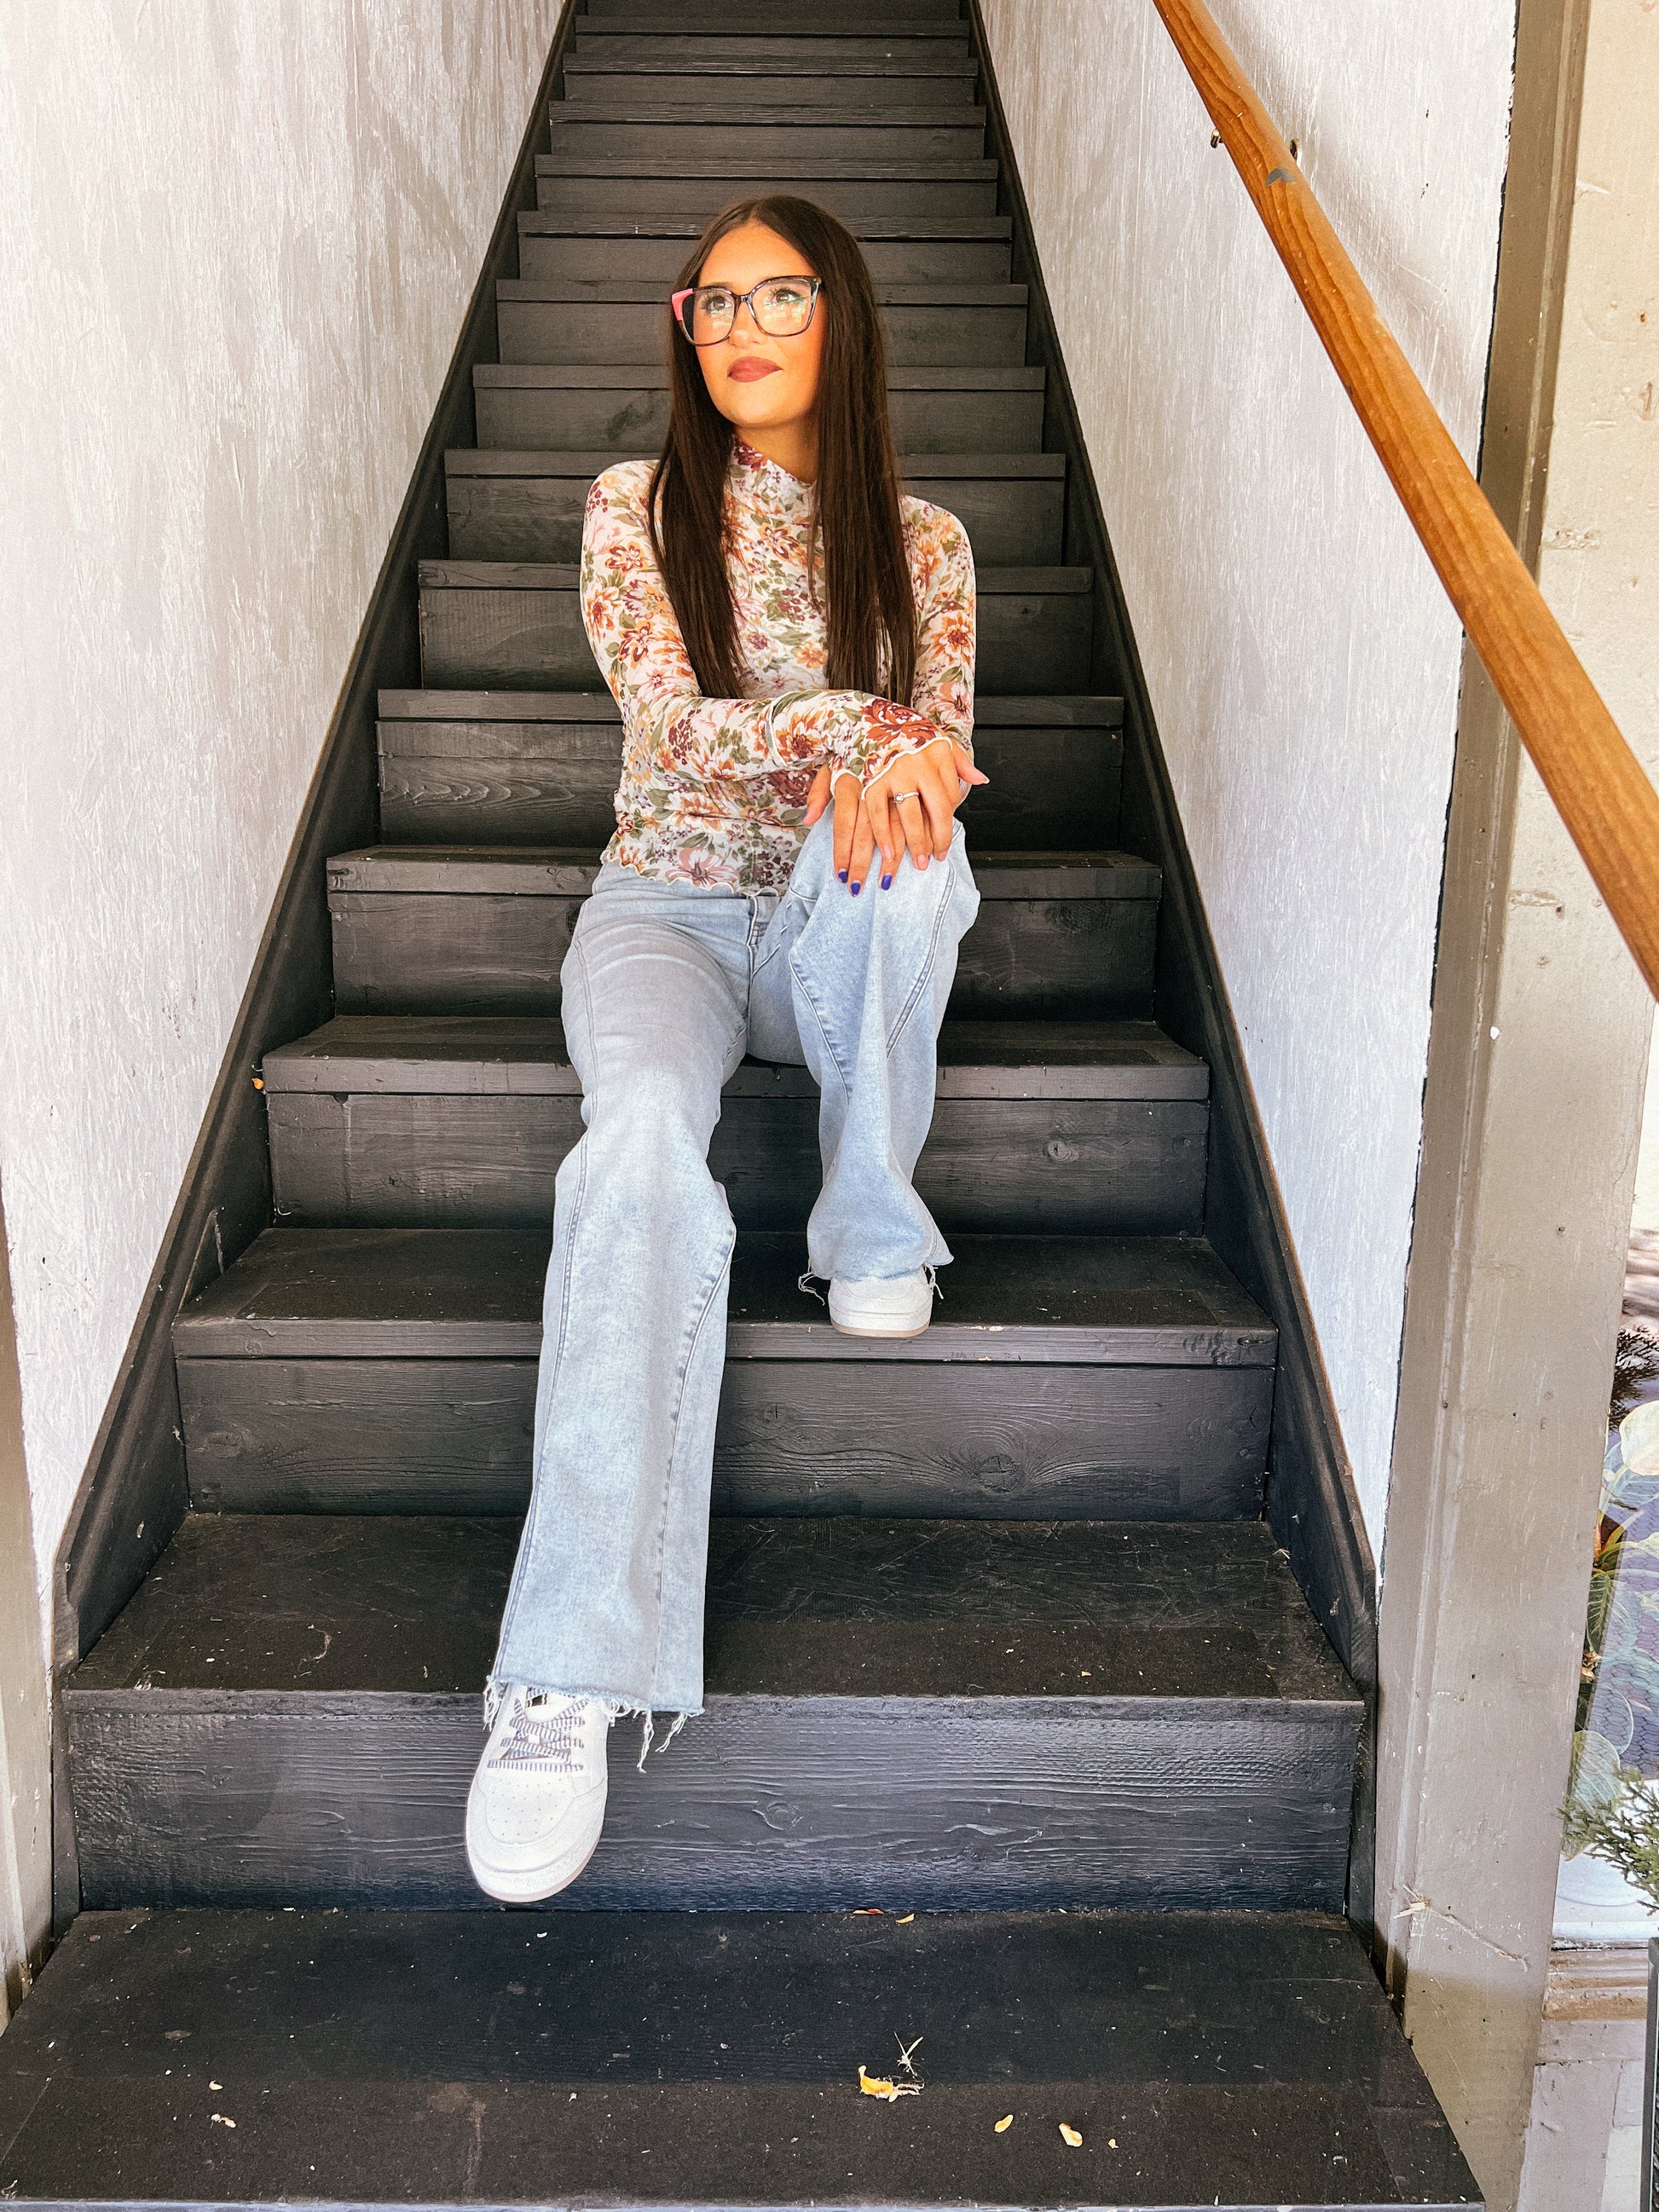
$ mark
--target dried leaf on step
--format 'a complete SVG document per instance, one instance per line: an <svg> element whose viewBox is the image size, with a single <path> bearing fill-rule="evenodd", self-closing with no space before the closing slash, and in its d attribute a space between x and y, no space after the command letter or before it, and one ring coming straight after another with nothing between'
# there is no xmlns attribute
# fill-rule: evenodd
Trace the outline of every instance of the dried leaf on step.
<svg viewBox="0 0 1659 2212"><path fill-rule="evenodd" d="M1082 2145L1084 2139L1082 2135L1079 2131L1065 2123L1060 2123L1060 2131L1063 2139L1068 2146L1075 2148Z"/></svg>
<svg viewBox="0 0 1659 2212"><path fill-rule="evenodd" d="M922 2084L914 2082L901 2083L889 2078L870 2076L861 2061L859 2070L859 2079L861 2093L891 2103L902 2096L920 2094Z"/></svg>
<svg viewBox="0 0 1659 2212"><path fill-rule="evenodd" d="M915 1915L913 1911L899 1917L895 1924L902 1925L908 1924L914 1921Z"/></svg>
<svg viewBox="0 0 1659 2212"><path fill-rule="evenodd" d="M1012 2112L994 2124L994 2131L999 2134L1005 2132L1012 2126L1015 2115Z"/></svg>

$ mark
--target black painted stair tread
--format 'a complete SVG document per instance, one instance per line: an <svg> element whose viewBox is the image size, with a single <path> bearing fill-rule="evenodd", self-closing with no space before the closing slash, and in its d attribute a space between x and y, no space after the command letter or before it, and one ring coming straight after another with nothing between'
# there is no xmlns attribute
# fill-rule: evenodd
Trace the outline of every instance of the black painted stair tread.
<svg viewBox="0 0 1659 2212"><path fill-rule="evenodd" d="M330 891L343 893L546 897L580 895L589 890L599 864L592 848L384 845L331 856L327 864ZM1062 852L973 853L970 863L982 900L1145 900L1157 897L1161 880L1158 867L1132 854Z"/></svg>
<svg viewBox="0 0 1659 2212"><path fill-rule="evenodd" d="M583 26L563 64L566 97L582 97L584 78L604 74L685 75L707 74L752 77L866 75L891 79L940 78L966 88L978 76L978 62L966 49L934 41L917 46L904 40L870 36L843 38L715 37L689 31L672 36L646 36Z"/></svg>
<svg viewBox="0 0 1659 2212"><path fill-rule="evenodd" d="M968 2207L1087 2203L1157 2207L1468 2207L1479 2193L1352 1930L1316 1915L887 1915L134 1912L83 1915L60 1945L0 2050L0 2192L23 2203L574 2204ZM915 2036L922 2094L889 2107L859 2093L858 2067L889 2073Z"/></svg>
<svg viewBox="0 0 1659 2212"><path fill-rule="evenodd" d="M860 9L844 0L836 8L803 6L799 0L775 0L775 4L759 4L759 0L710 8L704 0L692 19L701 38L799 37L951 40L965 52L968 28L954 0L943 0L936 6L884 4L884 0L866 0ZM651 0L639 0L639 4L591 6L580 26L586 32L671 40L686 34L688 18L684 0L671 9Z"/></svg>
<svg viewBox="0 0 1659 2212"><path fill-rule="evenodd" d="M1259 1699L1337 1707L1352 1721L1359 1702L1263 1522L1152 1523L796 1516L769 1520L718 1519L710 1525L706 1663L708 1696L850 1698ZM518 1544L517 1526L498 1516L189 1515L137 1595L70 1676L64 1694L78 1706L105 1692L462 1693L483 1692Z"/></svg>
<svg viewBox="0 0 1659 2212"><path fill-rule="evenodd" d="M594 390L607 393L649 389L668 390L667 368L647 364L578 364L478 363L473 372L475 386L481 389ZM909 392L1031 393L1043 391L1047 374L1041 365L1004 364L990 365L941 364L921 366L890 366L888 380L889 394Z"/></svg>
<svg viewBox="0 0 1659 2212"><path fill-rule="evenodd" d="M447 477L512 477L588 479L623 460L655 459L644 447L633 454L567 453L532 448L520 453L504 449L460 448L445 453ZM960 454L932 453L918 457L918 465L906 474L925 476L930 483L942 483L951 478L1064 481L1066 457L1050 453L981 453ZM559 289L580 297L582 288L572 283Z"/></svg>
<svg viewBox="0 0 1659 2212"><path fill-rule="evenodd" d="M385 723L460 720L586 723L619 720L617 706L609 691L530 691L384 689L378 695L380 716ZM975 706L975 728L1077 726L1121 729L1124 702L1120 696L1093 696L977 697Z"/></svg>
<svg viewBox="0 0 1659 2212"><path fill-rule="evenodd" d="M516 217L520 235L616 238L672 238L694 243L706 226L706 217L686 212L647 211L620 222L613 214L592 210L526 210ZM1012 240L1012 217L988 211L972 214L946 214L872 212L853 215L846 225L861 241L884 240Z"/></svg>
<svg viewBox="0 0 1659 2212"><path fill-rule="evenodd" d="M469 1095L574 1096L581 1087L569 1060L561 1024L550 1017L338 1016L319 1030L264 1054L260 1073L267 1093L448 1093ZM1209 1090L1205 1064L1149 1023L946 1022L939 1036L939 1097L1202 1100ZM727 1081L726 1095L816 1097L817 1087L807 1068L750 1059Z"/></svg>
<svg viewBox="0 0 1659 2212"><path fill-rule="evenodd" d="M420 562L418 580L422 587L454 591L528 590L574 592L579 574L574 564L434 560ZM1036 566L981 570L975 580L979 597L1006 594L1085 595L1092 590L1093 570L1078 566Z"/></svg>
<svg viewBox="0 0 1659 2212"><path fill-rule="evenodd" d="M945 153L957 151L951 142L960 133L982 141L987 111L973 103L867 106L852 119L827 117L821 106L794 99L768 86L745 96L744 102L744 158L756 149L750 133L832 132L846 137L871 131L902 131L919 155L938 144ZM615 94L597 94L552 103L549 112L555 150L566 143L580 143L583 132L634 124L724 131L730 159L729 88L690 86L668 91L647 83ZM662 143L670 150L676 142L672 137ZM977 144L962 150L977 153Z"/></svg>
<svg viewBox="0 0 1659 2212"><path fill-rule="evenodd" d="M611 154L573 149L537 156L537 178L552 182L575 178L636 180L706 179L719 183L724 197L746 197L753 186L836 179L884 181L921 186L945 184L994 188L999 165L988 157L889 153L790 153L787 141L795 133L793 128L772 133L783 141L775 150L753 148L757 172L754 178L732 178L732 152L729 143L703 150L672 147Z"/></svg>
<svg viewBox="0 0 1659 2212"><path fill-rule="evenodd" d="M387 842L601 846L614 827L614 797L623 763L618 710L608 692L430 691L382 692L378 727L382 836ZM974 714L975 757L992 781L971 793L964 815L971 854L983 841L992 849L1112 846L1116 841L1122 749L1122 701L1113 697L1001 699L981 696ZM569 519L573 533L580 528L580 498Z"/></svg>
<svg viewBox="0 0 1659 2212"><path fill-rule="evenodd" d="M642 279L611 278L607 279L501 279L496 285L497 299L503 303L593 304L641 304L660 308L665 305L660 288ZM881 279L873 289L883 305L959 306L978 308L1023 308L1028 304L1028 287L1015 283L929 283ZM1055 473L1063 471L1064 456L1048 457Z"/></svg>
<svg viewBox="0 0 1659 2212"><path fill-rule="evenodd" d="M421 673L428 688L453 684L469 688L592 688L598 672L577 602L578 568L570 562L432 559L418 562ZM1071 696L1092 688L1093 570L1075 565L977 566L977 678L988 690L1006 695L1049 691ZM521 447L526 441L520 424L510 442Z"/></svg>
<svg viewBox="0 0 1659 2212"><path fill-rule="evenodd" d="M659 448L668 427L667 371L659 365L498 363L475 366L473 378L477 440L484 449L603 450L621 455ZM995 366L889 366L888 386L895 437L906 455L974 449L1035 452L1042 443L1045 373L1042 367L1006 363Z"/></svg>
<svg viewBox="0 0 1659 2212"><path fill-rule="evenodd" d="M1274 1326L1200 1237L956 1237L933 1325L919 1338L886 1341L848 1336L829 1326L823 1306L797 1286L806 1258L804 1240L789 1233L750 1232L738 1237L728 1308L729 1358L1076 1363L1272 1368L1278 1346ZM538 1352L549 1235L443 1229L274 1229L263 1231L229 1269L180 1310L173 1334L180 1358L533 1358Z"/></svg>
<svg viewBox="0 0 1659 2212"><path fill-rule="evenodd" d="M839 42L791 60L785 51L761 52L775 41L707 41L690 37L667 52L662 45L589 37L564 64L565 105L578 109L659 89L682 102L732 87L734 79L779 94L793 106L839 106L863 100L929 115L971 104L978 66L975 61L938 46L906 50L871 40L871 52Z"/></svg>
<svg viewBox="0 0 1659 2212"><path fill-rule="evenodd" d="M798 0L778 0L778 4L760 5L750 0L748 5L721 7L717 12L701 6L694 20L699 37L843 38L866 40L872 36L908 41L920 39L949 40L965 52L967 30L957 7L897 9L871 0L860 14L844 4L836 10L798 4ZM683 1L672 11L647 5L591 9L582 25L585 30L639 37L674 37L685 35L688 18Z"/></svg>

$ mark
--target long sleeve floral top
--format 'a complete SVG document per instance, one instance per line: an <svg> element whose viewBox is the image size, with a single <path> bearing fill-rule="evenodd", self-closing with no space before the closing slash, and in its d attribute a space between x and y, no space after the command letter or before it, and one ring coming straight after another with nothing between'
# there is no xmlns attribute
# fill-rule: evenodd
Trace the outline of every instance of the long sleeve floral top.
<svg viewBox="0 0 1659 2212"><path fill-rule="evenodd" d="M784 889L803 838L802 818L815 773L826 762L868 782L907 753L945 733L971 754L975 620L974 568L966 534L954 516L919 499L903 499L903 520L919 623L914 708L933 726L924 735L892 702L864 692L826 689L821 550L811 520L811 489L737 438L727 476L726 540L744 690L740 699L709 699L702 694L651 545L645 512L651 464L623 462L598 477L586 505L579 594L585 629L623 721L623 769L616 799L617 827L602 857L659 878L757 891Z"/></svg>

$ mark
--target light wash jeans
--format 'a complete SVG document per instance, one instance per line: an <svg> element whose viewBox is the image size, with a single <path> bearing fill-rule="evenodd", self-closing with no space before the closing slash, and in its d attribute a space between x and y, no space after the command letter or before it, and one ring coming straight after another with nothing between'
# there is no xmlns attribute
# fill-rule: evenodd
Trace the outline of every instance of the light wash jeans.
<svg viewBox="0 0 1659 2212"><path fill-rule="evenodd" d="M561 971L563 1028L583 1091L584 1134L559 1167L535 1415L532 1498L511 1583L490 1686L491 1705L508 1683L604 1698L620 1711L693 1716L702 1709L703 1607L711 1474L735 1224L706 1160L724 1084L746 1054L809 1066L819 1085L823 1187L807 1224L809 1272L823 1279L892 1278L951 1259L944 1237L909 1180L934 1109L937 1035L956 970L958 943L980 905L958 819L948 854L919 872L904 854L884 891L877 866L856 896L834 875L832 817L827 811L805 836L786 890L760 894L671 882L606 862L579 915Z"/></svg>

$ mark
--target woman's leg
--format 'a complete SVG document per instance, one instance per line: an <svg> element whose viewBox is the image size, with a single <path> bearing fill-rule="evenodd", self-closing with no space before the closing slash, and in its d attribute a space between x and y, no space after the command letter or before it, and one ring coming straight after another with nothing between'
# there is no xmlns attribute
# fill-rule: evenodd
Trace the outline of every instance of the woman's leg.
<svg viewBox="0 0 1659 2212"><path fill-rule="evenodd" d="M958 941L976 915L979 902L958 820L949 854L920 871L903 855L888 890L873 875L855 897L834 872L832 816L825 812L805 839L788 886L762 938L750 1000L750 1045L763 1058L805 1059L819 1085L823 1188L808 1222L810 1272L843 1281L902 1276L952 1256L910 1178L931 1122L936 1091L936 1040L956 971Z"/></svg>
<svg viewBox="0 0 1659 2212"><path fill-rule="evenodd" d="M722 1369L733 1221L706 1162L723 1082L744 1055L749 903L619 872L586 902L562 969L564 1031L582 1087L585 1133L559 1168L536 1408L533 1493L507 1601L492 1681L596 1696L629 1709L695 1713L702 1709L702 1610L712 1449Z"/></svg>

